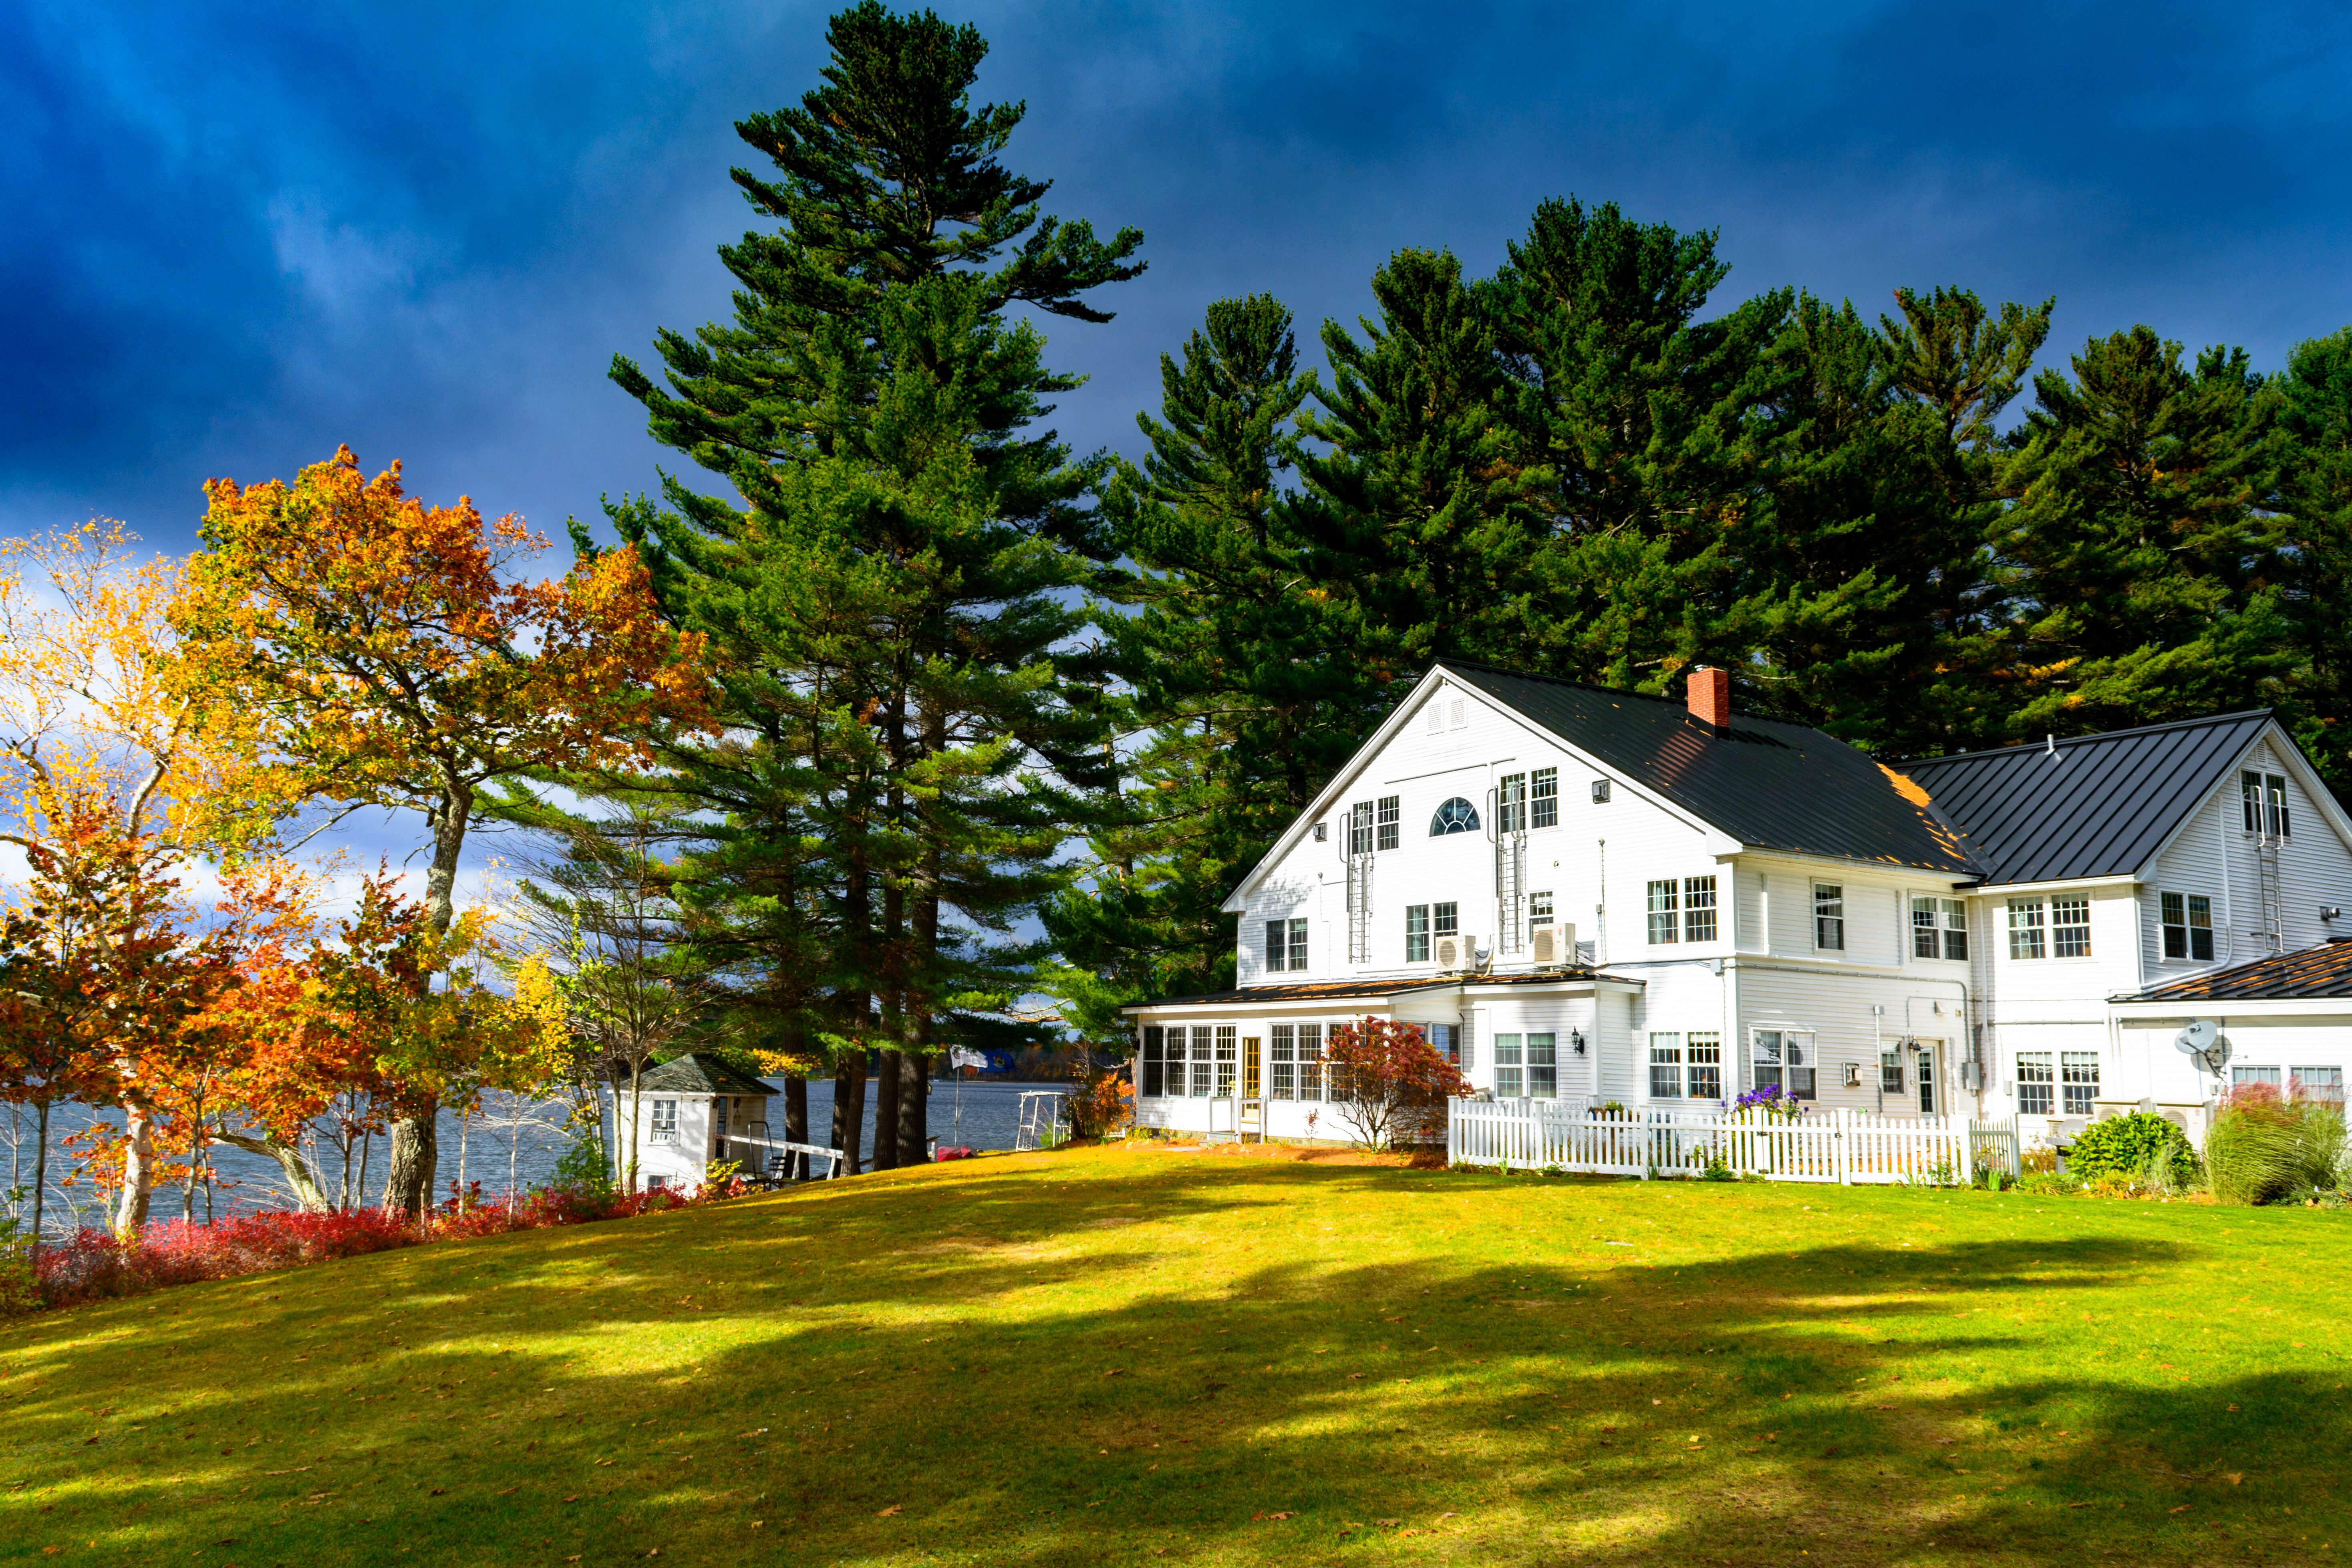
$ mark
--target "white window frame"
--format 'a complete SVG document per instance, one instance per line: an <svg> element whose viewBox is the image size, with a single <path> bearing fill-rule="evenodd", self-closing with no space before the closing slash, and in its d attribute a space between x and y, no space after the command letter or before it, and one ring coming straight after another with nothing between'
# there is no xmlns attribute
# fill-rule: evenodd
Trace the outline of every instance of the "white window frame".
<svg viewBox="0 0 2352 1568"><path fill-rule="evenodd" d="M2282 774L2252 770L2242 770L2242 797L2243 830L2249 836L2266 829L2269 835L2282 839L2291 836L2291 816L2286 794L2287 779Z"/></svg>
<svg viewBox="0 0 2352 1568"><path fill-rule="evenodd" d="M1523 1032L1511 1031L1494 1033L1490 1041L1493 1067L1494 1096L1498 1100L1526 1098L1526 1077Z"/></svg>
<svg viewBox="0 0 2352 1568"><path fill-rule="evenodd" d="M1376 851L1394 850L1401 847L1401 795L1380 796L1377 803L1374 847Z"/></svg>
<svg viewBox="0 0 2352 1568"><path fill-rule="evenodd" d="M1296 1025L1286 1022L1272 1023L1268 1028L1267 1096L1270 1100L1290 1100L1296 1099Z"/></svg>
<svg viewBox="0 0 2352 1568"><path fill-rule="evenodd" d="M1207 1025L1191 1026L1192 1042L1188 1097L1209 1098L1213 1091L1214 1027Z"/></svg>
<svg viewBox="0 0 2352 1568"><path fill-rule="evenodd" d="M1499 777L1496 794L1496 809L1497 831L1507 833L1525 831L1528 824L1527 799L1527 776L1524 772Z"/></svg>
<svg viewBox="0 0 2352 1568"><path fill-rule="evenodd" d="M1817 1100L1819 1092L1818 1073L1817 1032L1811 1029L1757 1026L1748 1031L1748 1087L1751 1091L1767 1086L1762 1080L1762 1073L1769 1068L1785 1094L1799 1100ZM1789 1077L1791 1070L1806 1074L1805 1089L1801 1092L1790 1086ZM1771 1041L1772 1058L1768 1064L1764 1054L1768 1038Z"/></svg>
<svg viewBox="0 0 2352 1568"><path fill-rule="evenodd" d="M1297 1099L1303 1101L1319 1101L1323 1100L1323 1038L1326 1026L1320 1021L1301 1023L1297 1026L1297 1043L1298 1086Z"/></svg>
<svg viewBox="0 0 2352 1568"><path fill-rule="evenodd" d="M1427 904L1408 905L1405 910L1404 961L1409 963L1430 963L1432 952L1431 906Z"/></svg>
<svg viewBox="0 0 2352 1568"><path fill-rule="evenodd" d="M2050 954L2054 961L2086 960L2094 958L2093 930L2093 900L2086 893L2056 895L2051 899L2049 914ZM2061 909L2071 910L2080 909L2081 920L2060 923ZM2072 942L2062 939L2061 932L2080 932L2078 951L2069 951Z"/></svg>
<svg viewBox="0 0 2352 1568"><path fill-rule="evenodd" d="M655 1143L676 1143L679 1138L679 1100L674 1098L656 1098L650 1102L648 1142Z"/></svg>
<svg viewBox="0 0 2352 1568"><path fill-rule="evenodd" d="M1139 1079L1136 1092L1140 1099L1165 1099L1165 1027L1161 1026L1146 1026L1142 1028L1139 1054Z"/></svg>
<svg viewBox="0 0 2352 1568"><path fill-rule="evenodd" d="M2013 1081L2018 1115L2054 1116L2057 1112L2059 1087L2057 1080L2057 1054L2051 1050L2020 1050L2013 1054L2014 1073ZM2029 1100L2039 1105L2039 1109L2029 1108Z"/></svg>
<svg viewBox="0 0 2352 1568"><path fill-rule="evenodd" d="M2067 1117L2087 1117L2094 1114L2099 1086L2099 1055L2096 1051L2062 1050L2059 1054L2059 1082L2061 1114Z"/></svg>
<svg viewBox="0 0 2352 1568"><path fill-rule="evenodd" d="M1538 1100L1554 1100L1558 1098L1558 1036L1556 1031L1531 1031L1525 1036L1524 1056L1528 1098Z"/></svg>
<svg viewBox="0 0 2352 1568"><path fill-rule="evenodd" d="M2213 961L2216 950L2211 896L2175 889L2159 891L2158 903L2161 961L2168 963L2201 963ZM2200 911L2204 917L2201 927L2196 920ZM2204 952L2197 952L2200 935ZM2177 905L2179 920L2173 920ZM2177 932L2179 952L2175 952ZM2201 911L2194 906L2203 905Z"/></svg>
<svg viewBox="0 0 2352 1568"><path fill-rule="evenodd" d="M1529 826L1532 831L1559 826L1559 771L1557 767L1532 770L1530 774L1529 812Z"/></svg>
<svg viewBox="0 0 2352 1568"><path fill-rule="evenodd" d="M1845 884L1840 883L1813 882L1812 889L1813 946L1816 952L1846 952Z"/></svg>
<svg viewBox="0 0 2352 1568"><path fill-rule="evenodd" d="M1916 961L1966 962L1969 956L1968 907L1965 900L1945 895L1915 893L1909 896L1912 941L1911 956Z"/></svg>
<svg viewBox="0 0 2352 1568"><path fill-rule="evenodd" d="M1685 1099L1696 1101L1725 1100L1722 1086L1722 1037L1719 1031L1691 1031L1685 1034Z"/></svg>
<svg viewBox="0 0 2352 1568"><path fill-rule="evenodd" d="M1216 1026L1214 1039L1216 1078L1214 1093L1216 1098L1230 1098L1234 1095L1238 1065L1238 1026L1222 1025Z"/></svg>
<svg viewBox="0 0 2352 1568"><path fill-rule="evenodd" d="M1684 878L1683 889L1684 941L1687 943L1711 942L1717 939L1719 930L1717 877L1711 875Z"/></svg>
<svg viewBox="0 0 2352 1568"><path fill-rule="evenodd" d="M1649 1097L1654 1100L1684 1099L1684 1056L1683 1035L1678 1031L1650 1031L1648 1037Z"/></svg>
<svg viewBox="0 0 2352 1568"><path fill-rule="evenodd" d="M1432 938L1460 935L1459 901L1437 901L1431 904Z"/></svg>
<svg viewBox="0 0 2352 1568"><path fill-rule="evenodd" d="M1532 927L1552 924L1555 919L1554 892L1548 889L1532 892L1529 896L1529 922Z"/></svg>
<svg viewBox="0 0 2352 1568"><path fill-rule="evenodd" d="M2036 962L2045 960L2049 952L2046 913L2043 900L2036 899L2013 899L2007 901L2007 956L2012 962Z"/></svg>
<svg viewBox="0 0 2352 1568"><path fill-rule="evenodd" d="M1681 883L1677 878L1648 880L1645 890L1645 910L1649 945L1678 944L1680 939L1681 924L1679 898Z"/></svg>
<svg viewBox="0 0 2352 1568"><path fill-rule="evenodd" d="M2287 1070L2288 1089L2298 1099L2308 1099L2343 1110L2347 1102L2344 1068L2340 1065L2314 1064L2301 1067L2290 1067ZM2310 1089L2311 1074L2332 1074L2332 1082L2326 1086L2329 1092L2314 1094Z"/></svg>

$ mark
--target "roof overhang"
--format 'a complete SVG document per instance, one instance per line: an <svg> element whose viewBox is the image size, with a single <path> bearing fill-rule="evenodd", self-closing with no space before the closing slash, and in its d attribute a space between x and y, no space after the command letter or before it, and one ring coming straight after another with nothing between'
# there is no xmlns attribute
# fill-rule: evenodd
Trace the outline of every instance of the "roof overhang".
<svg viewBox="0 0 2352 1568"><path fill-rule="evenodd" d="M1966 890L1978 893L2008 895L2048 892L2078 889L2137 886L2145 879L2137 872L2084 878L2061 879L2042 881L2012 883L1979 882L1966 884Z"/></svg>
<svg viewBox="0 0 2352 1568"><path fill-rule="evenodd" d="M2352 1017L2352 996L2221 1000L2114 998L2107 1004L2118 1021L2154 1022L2210 1017L2225 1021L2231 1018L2262 1019L2315 1016L2342 1021Z"/></svg>

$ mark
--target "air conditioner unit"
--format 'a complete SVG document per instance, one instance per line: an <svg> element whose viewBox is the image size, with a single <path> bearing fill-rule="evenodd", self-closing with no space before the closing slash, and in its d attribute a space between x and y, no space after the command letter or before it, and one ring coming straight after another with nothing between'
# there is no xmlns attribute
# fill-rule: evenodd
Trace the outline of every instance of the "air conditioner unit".
<svg viewBox="0 0 2352 1568"><path fill-rule="evenodd" d="M1547 926L1536 928L1532 934L1532 958L1534 964L1547 966L1558 963L1559 944L1553 928Z"/></svg>
<svg viewBox="0 0 2352 1568"><path fill-rule="evenodd" d="M1454 970L1463 967L1465 954L1467 950L1466 938L1457 935L1438 936L1434 944L1435 963L1440 969Z"/></svg>

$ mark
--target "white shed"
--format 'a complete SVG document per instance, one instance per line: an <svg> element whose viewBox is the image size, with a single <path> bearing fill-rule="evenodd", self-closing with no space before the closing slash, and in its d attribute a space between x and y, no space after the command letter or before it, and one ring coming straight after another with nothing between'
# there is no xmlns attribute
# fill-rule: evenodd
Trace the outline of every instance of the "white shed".
<svg viewBox="0 0 2352 1568"><path fill-rule="evenodd" d="M614 1083L616 1180L625 1176L632 1145L627 1124L635 1103L638 1190L698 1186L714 1163L739 1162L750 1172L760 1167L761 1151L738 1140L768 1137L767 1103L776 1089L711 1052L692 1052L645 1070L634 1087L625 1079Z"/></svg>

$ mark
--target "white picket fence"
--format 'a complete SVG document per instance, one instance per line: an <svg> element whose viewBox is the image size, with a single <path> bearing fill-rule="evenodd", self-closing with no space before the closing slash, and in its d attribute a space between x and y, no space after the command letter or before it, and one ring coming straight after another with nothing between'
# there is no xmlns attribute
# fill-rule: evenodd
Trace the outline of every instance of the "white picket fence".
<svg viewBox="0 0 2352 1568"><path fill-rule="evenodd" d="M1450 1160L1458 1163L1636 1176L1695 1176L1718 1163L1737 1175L1754 1174L1775 1180L1841 1184L1969 1182L1981 1163L2016 1171L2018 1145L2014 1123L1974 1123L1958 1117L1893 1118L1839 1109L1810 1112L1790 1121L1759 1111L1703 1112L1653 1108L1645 1110L1592 1110L1571 1102L1531 1100L1489 1102L1465 1100L1451 1102L1447 1138Z"/></svg>

